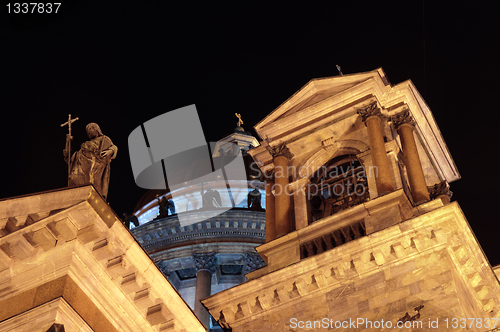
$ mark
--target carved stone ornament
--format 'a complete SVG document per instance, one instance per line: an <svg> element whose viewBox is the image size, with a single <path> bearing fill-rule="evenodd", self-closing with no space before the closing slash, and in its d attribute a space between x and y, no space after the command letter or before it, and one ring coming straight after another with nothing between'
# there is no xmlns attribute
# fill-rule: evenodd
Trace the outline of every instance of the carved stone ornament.
<svg viewBox="0 0 500 332"><path fill-rule="evenodd" d="M294 156L289 150L285 143L282 144L277 146L269 148L269 152L273 158L275 158L279 156L284 156L289 160L291 160Z"/></svg>
<svg viewBox="0 0 500 332"><path fill-rule="evenodd" d="M262 180L263 182L267 180L274 180L274 173L275 173L274 169L267 169L263 174L261 178L261 182Z"/></svg>
<svg viewBox="0 0 500 332"><path fill-rule="evenodd" d="M253 252L247 251L244 255L247 264L244 269L244 274L246 274L261 268L265 266L265 262L262 259L258 254Z"/></svg>
<svg viewBox="0 0 500 332"><path fill-rule="evenodd" d="M412 116L409 110L405 108L405 110L399 113L392 116L391 119L397 131L401 125L405 124L409 124L413 126L415 125L415 121Z"/></svg>
<svg viewBox="0 0 500 332"><path fill-rule="evenodd" d="M195 262L196 267L198 271L203 270L208 270L214 273L217 267L217 261L216 257L215 252L210 252L212 253L195 253L193 254L193 258Z"/></svg>
<svg viewBox="0 0 500 332"><path fill-rule="evenodd" d="M365 122L369 117L374 116L381 115L381 112L377 105L377 102L374 102L369 105L358 110L357 113L362 117L362 121Z"/></svg>
<svg viewBox="0 0 500 332"><path fill-rule="evenodd" d="M230 326L226 321L222 311L221 309L219 320L217 320L217 321L219 325L222 329L225 332L232 332L232 328Z"/></svg>
<svg viewBox="0 0 500 332"><path fill-rule="evenodd" d="M453 193L452 192L449 188L449 183L448 185L447 181L443 181L439 183L436 183L434 186L428 187L430 198L433 199L437 198L439 196L444 195L448 197L449 198L451 198Z"/></svg>

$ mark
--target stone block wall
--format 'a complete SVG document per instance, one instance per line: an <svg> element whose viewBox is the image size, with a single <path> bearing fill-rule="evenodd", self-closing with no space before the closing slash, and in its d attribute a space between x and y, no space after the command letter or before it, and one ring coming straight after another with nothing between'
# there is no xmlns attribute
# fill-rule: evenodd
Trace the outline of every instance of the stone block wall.
<svg viewBox="0 0 500 332"><path fill-rule="evenodd" d="M308 258L208 298L203 301L215 318L231 327L233 332L242 331L404 331L490 331L494 326L495 320L500 317L500 285L461 211L456 202L432 210L388 228Z"/></svg>

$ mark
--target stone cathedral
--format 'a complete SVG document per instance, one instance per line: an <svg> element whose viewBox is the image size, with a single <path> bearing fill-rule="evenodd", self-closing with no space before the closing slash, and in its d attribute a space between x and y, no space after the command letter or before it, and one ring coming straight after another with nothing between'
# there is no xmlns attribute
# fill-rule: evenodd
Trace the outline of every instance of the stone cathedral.
<svg viewBox="0 0 500 332"><path fill-rule="evenodd" d="M218 142L211 157L214 165L242 151L248 178L225 183L215 181L181 189L175 200L169 191L150 191L138 201L134 214L136 226L129 231L91 184L0 200L0 331L103 331L234 331L496 331L500 326L500 285L495 272L482 250L457 202L451 201L450 183L461 178L431 111L410 80L392 86L382 68L367 72L312 80L254 126L260 141L239 127ZM208 217L199 221L200 212Z"/></svg>
<svg viewBox="0 0 500 332"><path fill-rule="evenodd" d="M312 80L257 124L255 130L262 140L261 144L249 151L264 176L266 185L266 243L255 248L267 265L246 275L249 281L204 299L203 303L226 331L317 331L321 330L366 331L410 330L417 331L492 331L500 315L500 289L498 279L483 252L457 202L450 202L449 183L459 179L460 175L430 110L411 81L391 85L384 71L380 68L370 72Z"/></svg>

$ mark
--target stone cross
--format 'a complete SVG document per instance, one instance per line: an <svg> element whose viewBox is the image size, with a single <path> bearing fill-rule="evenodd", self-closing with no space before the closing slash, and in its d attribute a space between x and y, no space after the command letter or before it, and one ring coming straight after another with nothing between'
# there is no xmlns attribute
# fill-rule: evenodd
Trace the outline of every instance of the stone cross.
<svg viewBox="0 0 500 332"><path fill-rule="evenodd" d="M71 120L71 114L69 114L68 117L68 121L62 124L61 123L61 127L68 125L68 134L66 137L66 149L68 153L68 187L69 185L69 178L71 167L71 141L73 138L71 135L71 124L80 118L77 117Z"/></svg>

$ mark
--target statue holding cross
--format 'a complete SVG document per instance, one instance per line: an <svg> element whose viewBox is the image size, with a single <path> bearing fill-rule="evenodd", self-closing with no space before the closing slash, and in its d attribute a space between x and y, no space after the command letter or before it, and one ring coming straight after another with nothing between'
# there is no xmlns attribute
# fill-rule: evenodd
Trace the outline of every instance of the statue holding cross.
<svg viewBox="0 0 500 332"><path fill-rule="evenodd" d="M68 125L69 132L67 139L66 148L62 151L69 168L68 185L73 186L89 184L93 184L97 191L106 199L108 193L110 173L110 161L116 157L118 148L112 143L111 139L103 134L99 126L95 123L89 123L86 127L87 134L90 140L82 143L80 150L71 155L71 141L73 138L71 135L71 123L77 120L78 118L71 120L71 114L68 121L60 126Z"/></svg>
<svg viewBox="0 0 500 332"><path fill-rule="evenodd" d="M66 137L66 146L65 150L66 150L68 155L71 155L71 142L73 138L71 135L71 124L79 119L78 117L74 119L71 119L71 114L69 114L68 117L68 121L60 125L63 127L66 125L68 126L68 132L69 132ZM68 186L70 186L70 180L69 180L71 168L71 163L68 162Z"/></svg>

